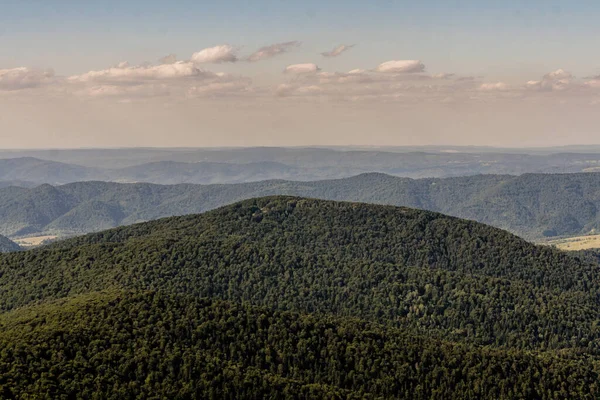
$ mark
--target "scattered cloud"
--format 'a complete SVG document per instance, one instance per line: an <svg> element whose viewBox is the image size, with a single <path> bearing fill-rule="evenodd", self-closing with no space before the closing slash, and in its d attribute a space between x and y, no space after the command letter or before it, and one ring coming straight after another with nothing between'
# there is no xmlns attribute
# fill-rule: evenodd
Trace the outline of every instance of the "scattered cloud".
<svg viewBox="0 0 600 400"><path fill-rule="evenodd" d="M561 80L569 80L573 78L572 74L562 69L557 70L549 73L545 75L544 75L543 79L546 80L550 80L554 81Z"/></svg>
<svg viewBox="0 0 600 400"><path fill-rule="evenodd" d="M572 74L562 69L558 69L558 70L545 74L541 80L531 80L526 83L526 89L536 91L564 91L579 86L575 81Z"/></svg>
<svg viewBox="0 0 600 400"><path fill-rule="evenodd" d="M348 74L352 75L361 74L365 74L367 71L364 69L353 69L348 72Z"/></svg>
<svg viewBox="0 0 600 400"><path fill-rule="evenodd" d="M128 61L122 61L124 62L120 62L114 66L114 68L123 69L128 68L130 65Z"/></svg>
<svg viewBox="0 0 600 400"><path fill-rule="evenodd" d="M290 42L278 43L267 46L262 47L255 52L248 56L246 60L250 62L254 62L263 60L268 59L287 52L301 45L300 41L288 41Z"/></svg>
<svg viewBox="0 0 600 400"><path fill-rule="evenodd" d="M354 47L356 45L346 45L342 44L337 46L330 51L321 53L322 56L327 57L337 57L341 55L343 53Z"/></svg>
<svg viewBox="0 0 600 400"><path fill-rule="evenodd" d="M296 64L287 66L284 71L285 73L296 74L314 74L321 70L320 69L316 64L312 63L305 63L303 64Z"/></svg>
<svg viewBox="0 0 600 400"><path fill-rule="evenodd" d="M55 78L53 70L41 70L24 67L18 67L20 68L6 69L0 69L0 90L5 91L13 91L39 87L53 82Z"/></svg>
<svg viewBox="0 0 600 400"><path fill-rule="evenodd" d="M415 60L392 60L381 64L375 69L377 72L388 73L413 73L424 72L425 66L421 61Z"/></svg>
<svg viewBox="0 0 600 400"><path fill-rule="evenodd" d="M191 61L196 64L213 63L219 63L234 62L238 61L237 50L233 46L227 45L219 45L214 47L206 48L193 54L191 58Z"/></svg>
<svg viewBox="0 0 600 400"><path fill-rule="evenodd" d="M0 90L3 96L13 96L12 92L24 89L47 87L55 95L76 95L94 98L110 98L129 99L165 96L184 99L188 98L238 96L244 97L277 96L329 99L339 101L431 102L460 104L467 101L489 102L520 98L537 101L550 96L560 101L569 101L576 96L587 104L600 97L600 76L578 79L566 70L560 69L544 74L540 78L523 83L485 82L482 77L462 76L451 73L425 73L425 64L418 60L391 60L369 69L357 68L345 72L333 71L322 71L316 63L304 63L288 65L284 70L283 83L273 86L255 86L250 78L237 74L212 71L209 64L230 63L242 60L253 62L268 59L289 51L301 44L297 40L262 47L246 58L238 58L237 49L229 45L221 45L205 49L193 54L189 60L179 61L173 53L161 58L156 65L130 65L126 60L109 68L91 71L68 77L56 77L53 71L27 68L0 69ZM350 49L352 45L341 45L322 55L326 57L334 57ZM241 69L249 67L247 63L237 63L237 67Z"/></svg>

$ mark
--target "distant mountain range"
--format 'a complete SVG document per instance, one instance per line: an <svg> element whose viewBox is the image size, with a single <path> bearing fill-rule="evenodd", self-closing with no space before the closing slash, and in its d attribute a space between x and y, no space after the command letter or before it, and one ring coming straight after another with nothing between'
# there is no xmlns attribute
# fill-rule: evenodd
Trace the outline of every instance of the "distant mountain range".
<svg viewBox="0 0 600 400"><path fill-rule="evenodd" d="M64 149L0 150L0 159L29 157L90 167L109 168L121 168L160 161L246 163L268 161L298 166L313 161L317 165L338 163L351 160L355 162L369 159L379 162L371 156L383 155L385 158L396 159L407 156L424 155L431 160L435 158L457 160L475 160L483 158L482 162L496 161L501 162L507 158L513 161L526 159L522 156L534 156L533 160L529 157L529 162L543 163L554 158L561 160L567 154L567 160L596 159L600 151L600 146L569 146L538 148L503 148L472 146L361 146L273 147L219 148L118 148Z"/></svg>
<svg viewBox="0 0 600 400"><path fill-rule="evenodd" d="M239 149L149 149L10 151L0 151L0 181L8 181L25 187L43 183L62 184L90 180L121 182L141 182L161 184L193 183L198 184L250 182L273 179L300 180L337 179L370 172L378 172L397 176L415 178L467 176L481 174L567 173L600 171L600 153L589 154L576 152L548 153L541 151L492 152L488 149L478 149L456 148L425 148L423 152L412 148L396 150L392 149L262 148L243 148ZM7 185L0 182L0 187Z"/></svg>
<svg viewBox="0 0 600 400"><path fill-rule="evenodd" d="M600 230L600 174L527 174L519 176L490 175L437 179L410 179L372 173L344 179L306 182L275 180L238 184L216 185L157 185L144 183L124 184L105 182L81 182L59 186L43 185L32 188L8 187L0 188L0 234L12 237L41 234L71 235L91 232L169 216L199 213L244 199L269 195L294 195L333 200L344 200L414 207L474 220L510 231L528 239L584 234Z"/></svg>
<svg viewBox="0 0 600 400"><path fill-rule="evenodd" d="M4 253L13 252L21 250L20 246L4 236L0 235L0 253Z"/></svg>

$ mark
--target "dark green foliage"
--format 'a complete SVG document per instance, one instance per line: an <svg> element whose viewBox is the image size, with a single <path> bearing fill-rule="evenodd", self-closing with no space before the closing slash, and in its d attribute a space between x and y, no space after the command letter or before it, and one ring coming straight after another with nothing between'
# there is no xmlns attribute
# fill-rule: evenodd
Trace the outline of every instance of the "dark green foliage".
<svg viewBox="0 0 600 400"><path fill-rule="evenodd" d="M185 399L190 398L225 399L259 398L328 399L400 398L407 399L552 399L565 398L594 399L600 395L598 364L590 360L581 361L549 354L475 347L435 340L355 319L302 315L228 303L155 293L113 293L87 295L7 314L0 318L0 394L5 398Z"/></svg>
<svg viewBox="0 0 600 400"><path fill-rule="evenodd" d="M599 398L600 316L600 285L596 252L583 252L572 255L547 247L535 246L507 232L478 223L421 210L280 196L248 200L200 215L169 218L96 233L25 252L0 255L0 339L0 398L174 398L271 398L554 399Z"/></svg>
<svg viewBox="0 0 600 400"><path fill-rule="evenodd" d="M341 203L285 197L274 197L246 201L198 216L177 217L94 234L25 253L0 256L0 309L7 310L36 301L114 287L160 290L237 301L247 301L275 309L326 313L367 318L398 326L418 327L432 333L480 344L506 345L534 349L582 349L595 353L599 351L600 329L596 323L599 319L597 266L548 247L538 247L508 233L480 224L425 211L351 203Z"/></svg>

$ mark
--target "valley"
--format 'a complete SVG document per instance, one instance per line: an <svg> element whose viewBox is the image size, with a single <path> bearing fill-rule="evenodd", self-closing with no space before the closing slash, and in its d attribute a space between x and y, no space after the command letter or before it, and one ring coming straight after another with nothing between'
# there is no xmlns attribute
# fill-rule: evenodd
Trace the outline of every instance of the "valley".
<svg viewBox="0 0 600 400"><path fill-rule="evenodd" d="M14 241L16 243L20 246L24 248L36 247L54 240L59 237L55 235L45 235L43 236L35 236L19 238L15 238Z"/></svg>
<svg viewBox="0 0 600 400"><path fill-rule="evenodd" d="M549 241L547 243L558 248L562 250L571 251L583 250L592 249L600 249L600 235L596 234L589 235L570 237Z"/></svg>

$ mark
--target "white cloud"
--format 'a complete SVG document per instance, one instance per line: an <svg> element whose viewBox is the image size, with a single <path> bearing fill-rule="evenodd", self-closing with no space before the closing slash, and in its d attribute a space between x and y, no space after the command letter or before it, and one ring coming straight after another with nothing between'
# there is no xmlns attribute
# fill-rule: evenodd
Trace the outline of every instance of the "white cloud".
<svg viewBox="0 0 600 400"><path fill-rule="evenodd" d="M316 64L312 63L305 63L303 64L296 64L287 66L284 71L285 73L300 74L313 74L317 73L320 69Z"/></svg>
<svg viewBox="0 0 600 400"><path fill-rule="evenodd" d="M174 63L151 66L130 66L121 63L121 68L114 67L105 70L91 71L83 74L70 77L66 80L73 85L74 93L93 97L124 96L131 97L140 97L163 96L169 94L176 96L191 96L212 95L248 91L251 85L250 79L221 72L213 72L201 69L191 61L179 61Z"/></svg>
<svg viewBox="0 0 600 400"><path fill-rule="evenodd" d="M177 62L173 64L166 64L154 66L146 66L111 68L103 70L92 71L79 75L69 77L68 81L74 83L101 82L116 84L118 83L127 84L133 84L151 80L163 80L187 78L202 78L204 79L213 77L215 74L198 68L192 62Z"/></svg>
<svg viewBox="0 0 600 400"><path fill-rule="evenodd" d="M123 69L128 68L130 65L128 61L124 61L119 63L113 68Z"/></svg>
<svg viewBox="0 0 600 400"><path fill-rule="evenodd" d="M541 80L532 80L527 82L525 86L526 89L536 91L564 91L579 86L575 81L572 74L562 69L558 69L558 70L545 74Z"/></svg>
<svg viewBox="0 0 600 400"><path fill-rule="evenodd" d="M573 78L572 74L562 69L558 69L558 70L551 72L547 74L542 78L545 80L569 80Z"/></svg>
<svg viewBox="0 0 600 400"><path fill-rule="evenodd" d="M421 61L415 60L394 60L386 62L379 65L376 69L377 72L392 73L414 73L423 72L425 69L425 65Z"/></svg>
<svg viewBox="0 0 600 400"><path fill-rule="evenodd" d="M39 87L46 84L52 83L54 80L54 72L51 70L44 70L32 69L25 67L18 67L20 68L6 69L0 69L0 90L11 91Z"/></svg>
<svg viewBox="0 0 600 400"><path fill-rule="evenodd" d="M237 52L235 48L229 45L219 45L210 48L206 48L200 51L193 54L191 58L192 62L197 64L210 63L214 63L235 62L238 60L237 56Z"/></svg>
<svg viewBox="0 0 600 400"><path fill-rule="evenodd" d="M352 75L361 74L365 74L367 71L364 69L353 69L348 72L348 74Z"/></svg>
<svg viewBox="0 0 600 400"><path fill-rule="evenodd" d="M263 47L258 50L249 56L248 55L247 61L254 62L263 60L268 59L287 52L296 47L300 47L300 42L296 41L289 41L291 42L278 43Z"/></svg>
<svg viewBox="0 0 600 400"><path fill-rule="evenodd" d="M342 44L342 45L337 46L330 51L321 53L324 57L336 57L347 51L356 45L346 45Z"/></svg>

